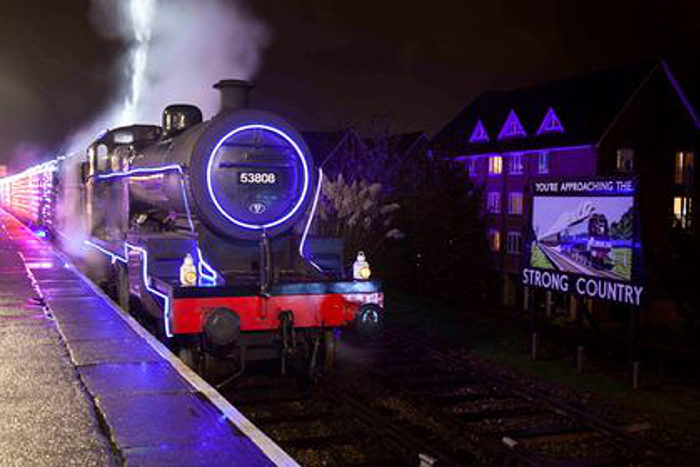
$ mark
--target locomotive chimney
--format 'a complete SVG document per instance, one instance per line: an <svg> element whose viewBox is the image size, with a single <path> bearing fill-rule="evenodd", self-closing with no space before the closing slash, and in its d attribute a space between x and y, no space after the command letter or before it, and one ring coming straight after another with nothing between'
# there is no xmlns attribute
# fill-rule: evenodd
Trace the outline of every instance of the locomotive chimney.
<svg viewBox="0 0 700 467"><path fill-rule="evenodd" d="M249 97L253 86L249 81L234 79L230 79L226 80L221 80L212 87L220 91L220 106L219 113L222 113L247 108L249 107Z"/></svg>

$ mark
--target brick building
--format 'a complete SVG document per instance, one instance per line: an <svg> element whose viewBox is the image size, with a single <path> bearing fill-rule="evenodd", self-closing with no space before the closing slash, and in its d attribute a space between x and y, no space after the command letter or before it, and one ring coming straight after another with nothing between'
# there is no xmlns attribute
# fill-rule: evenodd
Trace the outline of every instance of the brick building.
<svg viewBox="0 0 700 467"><path fill-rule="evenodd" d="M452 158L464 167L482 191L494 284L502 292L505 303L515 304L518 296L524 228L529 219L528 187L534 180L630 173L639 177L638 203L644 245L643 252L648 288L653 303L669 294L667 253L665 244L675 227L691 233L697 245L699 222L698 218L697 161L700 120L668 65L660 61L628 66L505 92L485 91L436 134L431 143L432 155Z"/></svg>

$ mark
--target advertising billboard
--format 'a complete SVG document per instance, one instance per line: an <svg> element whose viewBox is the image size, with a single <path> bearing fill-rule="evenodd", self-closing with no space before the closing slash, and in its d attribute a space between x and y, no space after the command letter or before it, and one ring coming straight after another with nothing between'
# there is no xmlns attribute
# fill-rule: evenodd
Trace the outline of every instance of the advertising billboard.
<svg viewBox="0 0 700 467"><path fill-rule="evenodd" d="M532 208L522 280L524 285L571 293L592 298L634 305L640 305L644 289L635 266L638 261L639 242L636 226L635 191L636 183L634 179L611 178L607 179L569 180L538 182L533 183Z"/></svg>

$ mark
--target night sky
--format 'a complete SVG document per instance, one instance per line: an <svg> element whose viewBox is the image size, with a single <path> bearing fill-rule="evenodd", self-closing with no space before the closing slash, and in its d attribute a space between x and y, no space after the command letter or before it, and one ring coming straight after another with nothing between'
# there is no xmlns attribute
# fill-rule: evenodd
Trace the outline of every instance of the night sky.
<svg viewBox="0 0 700 467"><path fill-rule="evenodd" d="M682 75L692 76L700 49L700 2L638 1L612 2L511 1L467 2L463 0L426 2L382 2L362 0L255 0L247 3L259 20L267 24L271 36L255 81L254 105L282 113L304 130L335 129L352 125L364 131L436 130L479 93L487 89L505 89L631 62L668 56L680 66ZM71 131L100 111L118 86L112 69L116 58L126 45L98 35L88 17L88 0L5 1L0 12L0 160L23 166L22 157L47 157L47 149L58 147Z"/></svg>

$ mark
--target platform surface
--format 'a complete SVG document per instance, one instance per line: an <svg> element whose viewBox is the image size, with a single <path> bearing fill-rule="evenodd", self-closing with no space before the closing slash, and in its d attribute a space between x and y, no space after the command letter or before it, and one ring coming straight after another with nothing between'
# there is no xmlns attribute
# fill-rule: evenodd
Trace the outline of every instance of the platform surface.
<svg viewBox="0 0 700 467"><path fill-rule="evenodd" d="M180 466L195 465L218 466L297 465L289 457L218 394L84 278L51 244L35 237L33 233L9 214L0 209L0 399L0 465L109 465Z"/></svg>

